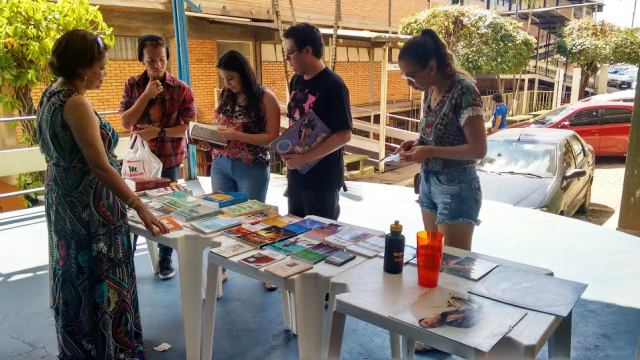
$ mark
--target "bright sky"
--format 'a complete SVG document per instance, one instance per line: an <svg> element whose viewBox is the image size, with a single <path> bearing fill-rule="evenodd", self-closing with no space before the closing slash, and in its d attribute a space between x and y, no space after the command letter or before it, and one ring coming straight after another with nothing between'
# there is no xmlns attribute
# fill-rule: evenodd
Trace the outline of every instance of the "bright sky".
<svg viewBox="0 0 640 360"><path fill-rule="evenodd" d="M633 14L634 2L638 2L636 10L634 24L635 27L640 27L640 0L602 0L604 4L603 13L596 13L596 19L603 20L622 27L631 27Z"/></svg>

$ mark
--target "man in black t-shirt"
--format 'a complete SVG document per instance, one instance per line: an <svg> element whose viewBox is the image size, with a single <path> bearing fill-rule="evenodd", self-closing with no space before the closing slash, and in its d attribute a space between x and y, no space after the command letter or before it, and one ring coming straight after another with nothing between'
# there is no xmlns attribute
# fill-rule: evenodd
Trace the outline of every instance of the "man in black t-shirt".
<svg viewBox="0 0 640 360"><path fill-rule="evenodd" d="M286 41L286 56L296 74L291 80L288 113L290 124L303 118L307 112L312 111L325 123L332 133L314 148L302 154L290 154L282 156L288 170L288 201L289 213L298 216L315 215L336 220L340 212L338 193L344 182L343 146L351 140L352 122L348 90L341 78L323 64L324 43L319 28L307 23L299 23L288 28L283 35ZM303 174L296 169L303 165L321 159L309 171Z"/></svg>

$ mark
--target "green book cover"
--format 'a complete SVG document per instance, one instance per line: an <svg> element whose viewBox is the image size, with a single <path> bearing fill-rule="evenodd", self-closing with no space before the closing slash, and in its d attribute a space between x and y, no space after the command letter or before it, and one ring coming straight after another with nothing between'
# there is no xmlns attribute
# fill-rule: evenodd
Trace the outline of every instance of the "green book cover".
<svg viewBox="0 0 640 360"><path fill-rule="evenodd" d="M311 264L315 264L321 261L327 257L327 255L315 252L308 249L305 249L300 251L293 254L292 257L297 259Z"/></svg>

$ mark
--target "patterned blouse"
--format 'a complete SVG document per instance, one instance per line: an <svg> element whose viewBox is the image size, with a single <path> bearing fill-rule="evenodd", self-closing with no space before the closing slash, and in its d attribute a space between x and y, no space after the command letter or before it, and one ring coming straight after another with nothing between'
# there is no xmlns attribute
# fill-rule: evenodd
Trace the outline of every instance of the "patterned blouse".
<svg viewBox="0 0 640 360"><path fill-rule="evenodd" d="M482 99L476 87L473 82L460 75L456 75L434 109L430 107L432 93L431 89L425 97L424 114L419 126L420 132L418 143L420 145L453 146L466 144L467 140L463 130L464 123L470 116L484 115ZM475 160L454 160L439 158L428 158L423 163L423 169L430 171L443 171L475 165Z"/></svg>
<svg viewBox="0 0 640 360"><path fill-rule="evenodd" d="M266 132L266 120L263 113L253 119L247 113L246 106L236 104L235 109L229 104L216 111L215 115L218 119L218 124L223 125L238 131L249 134L258 134ZM212 157L215 158L223 156L232 159L241 159L246 165L266 167L269 166L270 157L268 147L251 144L235 140L231 140L225 148L214 147L212 150ZM261 87L260 100L265 92Z"/></svg>

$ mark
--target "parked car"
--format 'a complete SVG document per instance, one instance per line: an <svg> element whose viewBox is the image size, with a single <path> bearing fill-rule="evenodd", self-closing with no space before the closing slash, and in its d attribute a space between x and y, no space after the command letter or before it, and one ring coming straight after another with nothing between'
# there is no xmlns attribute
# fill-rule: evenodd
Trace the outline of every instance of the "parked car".
<svg viewBox="0 0 640 360"><path fill-rule="evenodd" d="M617 88L618 84L618 80L622 77L627 70L635 68L633 66L627 65L618 65L620 66L615 66L609 69L608 73L607 86Z"/></svg>
<svg viewBox="0 0 640 360"><path fill-rule="evenodd" d="M629 102L633 103L635 99L635 90L631 89L618 91L612 93L595 95L579 100L580 102L599 101L601 102L606 101L614 101ZM635 89L635 84L631 86Z"/></svg>
<svg viewBox="0 0 640 360"><path fill-rule="evenodd" d="M578 211L587 212L590 205L591 191L595 165L595 155L592 147L573 131L567 130L539 128L521 128L519 129L505 129L489 136L487 156L477 165L484 199L502 202L521 207L535 208L562 215L571 216Z"/></svg>
<svg viewBox="0 0 640 360"><path fill-rule="evenodd" d="M512 125L511 128L532 127L539 127L569 129L579 134L587 143L593 147L597 156L625 156L627 152L633 107L633 103L617 102L597 102L579 102L554 109L531 120Z"/></svg>
<svg viewBox="0 0 640 360"><path fill-rule="evenodd" d="M637 78L638 68L632 68L634 69L629 69L626 71L624 73L618 80L617 88L621 89L630 89L635 88L634 83L636 82Z"/></svg>
<svg viewBox="0 0 640 360"><path fill-rule="evenodd" d="M607 86L615 88L620 88L620 82L624 80L628 80L633 74L637 75L637 67L624 67L617 72L613 74L608 74ZM635 75L631 81L632 83L635 79Z"/></svg>

